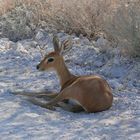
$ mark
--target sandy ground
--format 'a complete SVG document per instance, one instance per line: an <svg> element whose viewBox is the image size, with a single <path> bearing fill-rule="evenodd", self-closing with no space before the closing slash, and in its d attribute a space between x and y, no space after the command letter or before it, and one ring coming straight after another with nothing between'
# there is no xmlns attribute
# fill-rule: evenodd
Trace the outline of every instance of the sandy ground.
<svg viewBox="0 0 140 140"><path fill-rule="evenodd" d="M115 58L111 53L100 53L99 50L94 48L90 43L88 44L85 40L78 42L76 37L73 39L77 42L65 57L66 62L71 72L77 75L96 74L100 74L109 82L113 90L114 100L112 108L104 112L88 114L84 112L80 113L71 113L58 108L54 112L37 106L30 103L22 97L12 95L10 91L20 90L33 91L48 89L54 91L58 91L60 90L58 78L54 72L40 72L36 70L36 66L39 62L41 58L39 50L36 46L37 41L31 40L25 40L15 43L12 42L7 39L0 39L0 139L3 140L49 140L87 140L136 140L140 139L140 63L139 59L127 59L115 54ZM47 52L51 50L52 46L48 40Z"/></svg>

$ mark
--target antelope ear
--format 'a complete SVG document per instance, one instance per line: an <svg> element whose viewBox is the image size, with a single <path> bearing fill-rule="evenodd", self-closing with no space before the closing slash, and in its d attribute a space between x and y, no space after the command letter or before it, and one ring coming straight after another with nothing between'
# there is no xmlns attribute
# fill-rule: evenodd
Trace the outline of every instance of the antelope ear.
<svg viewBox="0 0 140 140"><path fill-rule="evenodd" d="M61 42L60 43L59 38L55 35L53 38L53 44L55 52L61 53L60 52Z"/></svg>
<svg viewBox="0 0 140 140"><path fill-rule="evenodd" d="M62 54L64 52L69 51L72 47L72 40L70 38L65 40L61 43L61 49L60 53Z"/></svg>

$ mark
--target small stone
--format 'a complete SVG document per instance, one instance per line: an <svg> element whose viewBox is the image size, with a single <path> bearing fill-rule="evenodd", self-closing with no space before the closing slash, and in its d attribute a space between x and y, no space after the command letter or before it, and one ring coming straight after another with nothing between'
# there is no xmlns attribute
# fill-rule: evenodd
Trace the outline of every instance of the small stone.
<svg viewBox="0 0 140 140"><path fill-rule="evenodd" d="M44 35L42 31L38 31L38 32L35 37L36 40L40 40L40 39L44 38Z"/></svg>

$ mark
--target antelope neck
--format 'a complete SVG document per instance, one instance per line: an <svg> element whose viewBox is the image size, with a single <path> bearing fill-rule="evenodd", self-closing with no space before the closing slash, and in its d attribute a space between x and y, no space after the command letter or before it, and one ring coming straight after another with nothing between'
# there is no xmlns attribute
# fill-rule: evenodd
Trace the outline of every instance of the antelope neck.
<svg viewBox="0 0 140 140"><path fill-rule="evenodd" d="M66 66L64 62L63 61L61 65L60 63L60 65L56 70L59 77L60 82L61 86L61 88L62 88L64 84L76 76L72 75Z"/></svg>

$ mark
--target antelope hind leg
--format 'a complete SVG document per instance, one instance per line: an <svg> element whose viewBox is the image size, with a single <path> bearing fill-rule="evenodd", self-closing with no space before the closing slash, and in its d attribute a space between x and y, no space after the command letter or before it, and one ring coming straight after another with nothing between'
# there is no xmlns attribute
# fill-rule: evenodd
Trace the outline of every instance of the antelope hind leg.
<svg viewBox="0 0 140 140"><path fill-rule="evenodd" d="M64 103L60 103L66 99L71 99L69 98L75 99L75 91L77 91L77 87L73 87L73 89L69 88L65 89L58 94L58 96L57 96L48 102L47 101L46 105L53 106L57 104L63 108L65 110L73 112L79 112L83 110L84 110L83 107L77 104L72 106L71 107L69 103L67 106L67 104L63 102Z"/></svg>
<svg viewBox="0 0 140 140"><path fill-rule="evenodd" d="M84 110L80 105L71 105L63 102L59 102L58 104L57 102L57 106L61 107L62 109L70 112L76 113L80 112ZM27 100L35 105L42 107L47 109L52 110L54 111L55 109L55 107L50 105L47 105L44 101L44 103L34 98L28 98Z"/></svg>
<svg viewBox="0 0 140 140"><path fill-rule="evenodd" d="M58 105L64 110L71 112L76 113L84 111L83 107L79 105L75 105L67 104L63 102L58 103Z"/></svg>
<svg viewBox="0 0 140 140"><path fill-rule="evenodd" d="M44 103L32 97L28 98L27 100L33 104L50 110L55 110L55 107L53 106L46 105L45 101Z"/></svg>
<svg viewBox="0 0 140 140"><path fill-rule="evenodd" d="M83 107L79 105L73 105L73 107L69 110L72 112L76 113L84 111Z"/></svg>
<svg viewBox="0 0 140 140"><path fill-rule="evenodd" d="M54 98L59 94L57 93L43 92L38 92L34 93L28 92L11 92L12 94L17 95L21 95L25 96L32 97L44 98L45 97Z"/></svg>

